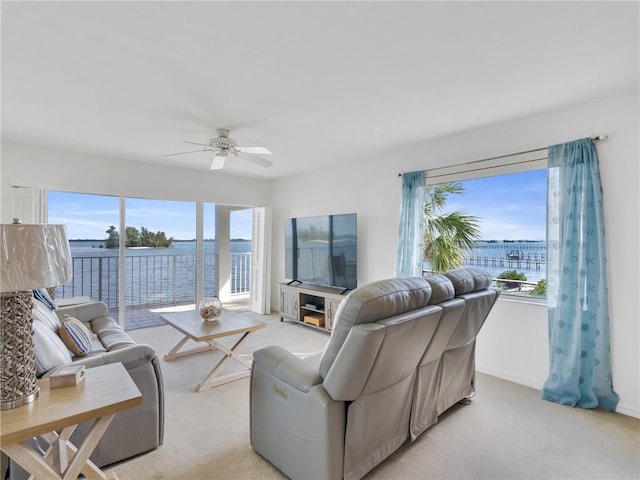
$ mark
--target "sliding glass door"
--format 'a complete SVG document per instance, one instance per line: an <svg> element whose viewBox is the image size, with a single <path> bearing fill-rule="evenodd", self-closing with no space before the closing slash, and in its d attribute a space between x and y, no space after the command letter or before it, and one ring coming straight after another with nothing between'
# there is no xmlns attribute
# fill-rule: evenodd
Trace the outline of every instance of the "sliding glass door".
<svg viewBox="0 0 640 480"><path fill-rule="evenodd" d="M111 310L111 314L129 329L159 324L158 313L163 309L192 305L204 296L219 296L223 302L245 303L248 309L251 285L253 208L201 203L81 194L50 191L48 195L48 222L67 225L74 264L74 279L58 289L60 297L88 297L92 300L105 302Z"/></svg>

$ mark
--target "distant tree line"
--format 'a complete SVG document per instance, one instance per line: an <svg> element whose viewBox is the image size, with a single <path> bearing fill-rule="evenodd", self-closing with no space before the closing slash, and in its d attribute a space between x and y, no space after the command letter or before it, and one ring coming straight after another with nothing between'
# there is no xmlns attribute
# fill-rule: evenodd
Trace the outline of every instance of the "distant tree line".
<svg viewBox="0 0 640 480"><path fill-rule="evenodd" d="M301 241L328 240L329 236L328 232L318 228L314 225L310 225L309 227L303 230L302 229L298 231L298 237Z"/></svg>
<svg viewBox="0 0 640 480"><path fill-rule="evenodd" d="M139 231L136 227L127 226L125 230L125 247L140 247L167 248L173 246L174 237L167 238L165 232L159 231L154 233L145 227L141 227ZM111 226L106 232L109 236L105 242L105 248L118 248L120 240L119 233L115 226Z"/></svg>

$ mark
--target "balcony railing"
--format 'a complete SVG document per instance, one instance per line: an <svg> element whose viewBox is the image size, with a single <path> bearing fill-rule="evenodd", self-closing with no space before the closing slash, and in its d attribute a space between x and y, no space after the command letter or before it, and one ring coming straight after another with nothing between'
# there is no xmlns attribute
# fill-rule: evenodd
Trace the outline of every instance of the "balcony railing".
<svg viewBox="0 0 640 480"><path fill-rule="evenodd" d="M126 255L125 260L125 306L137 306L180 303L195 300L196 254L183 255ZM73 258L73 277L70 282L56 288L56 298L84 296L106 303L111 308L118 308L119 256L86 256ZM230 272L231 294L249 293L251 282L251 253L231 253ZM217 294L218 290L216 283L217 255L208 253L204 258L204 294L209 296Z"/></svg>
<svg viewBox="0 0 640 480"><path fill-rule="evenodd" d="M534 291L539 282L498 278L492 278L492 286L501 290L503 294L532 298L544 299L547 295L537 295ZM421 275L425 276L435 273L430 270L423 270Z"/></svg>

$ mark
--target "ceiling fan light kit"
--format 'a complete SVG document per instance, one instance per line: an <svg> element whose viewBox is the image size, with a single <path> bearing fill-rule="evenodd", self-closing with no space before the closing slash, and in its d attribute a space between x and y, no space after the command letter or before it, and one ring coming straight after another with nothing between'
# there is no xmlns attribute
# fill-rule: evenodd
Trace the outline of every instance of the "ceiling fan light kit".
<svg viewBox="0 0 640 480"><path fill-rule="evenodd" d="M258 146L237 146L237 142L229 137L229 129L217 129L218 137L211 138L208 145L206 144L188 141L186 143L208 147L203 149L191 151L168 154L163 156L170 156L209 151L215 152L216 154L212 163L210 169L215 170L222 169L229 154L236 156L240 154L247 155L247 159L263 167L268 167L272 165L272 161L256 156L257 155L270 155L271 153L266 147Z"/></svg>

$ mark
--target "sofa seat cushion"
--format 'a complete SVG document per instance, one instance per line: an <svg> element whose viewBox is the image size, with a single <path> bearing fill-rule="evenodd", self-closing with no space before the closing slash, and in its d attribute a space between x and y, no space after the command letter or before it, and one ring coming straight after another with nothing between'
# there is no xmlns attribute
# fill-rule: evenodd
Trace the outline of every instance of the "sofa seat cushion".
<svg viewBox="0 0 640 480"><path fill-rule="evenodd" d="M97 335L103 347L107 351L111 351L131 345L136 344L133 340L119 325L113 318L102 316L91 321L91 328Z"/></svg>
<svg viewBox="0 0 640 480"><path fill-rule="evenodd" d="M91 352L89 355L99 354L104 353L107 351L102 343L96 334L93 334L90 340L91 340Z"/></svg>
<svg viewBox="0 0 640 480"><path fill-rule="evenodd" d="M101 316L95 318L91 320L90 325L92 331L99 335L103 330L114 329L120 329L119 325L113 318L106 316Z"/></svg>
<svg viewBox="0 0 640 480"><path fill-rule="evenodd" d="M103 330L98 334L100 341L104 347L107 351L111 351L128 346L136 344L131 337L121 329L120 328L116 329L109 329Z"/></svg>

